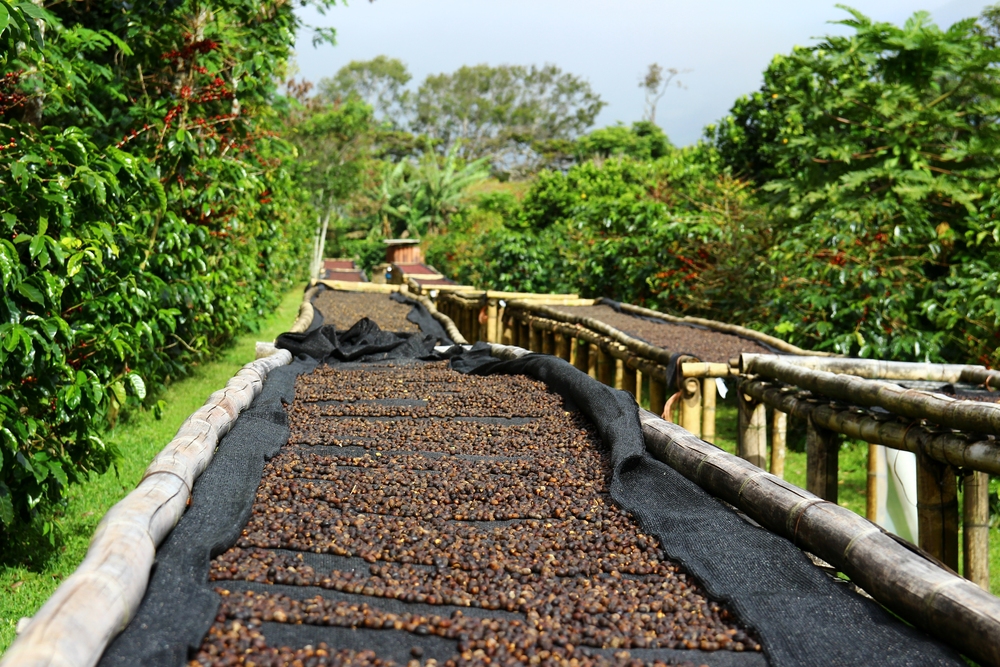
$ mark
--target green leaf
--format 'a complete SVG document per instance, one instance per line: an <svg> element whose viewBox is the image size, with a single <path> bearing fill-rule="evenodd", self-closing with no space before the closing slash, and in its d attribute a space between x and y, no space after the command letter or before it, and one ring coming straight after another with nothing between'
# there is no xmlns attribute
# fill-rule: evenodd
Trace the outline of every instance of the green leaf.
<svg viewBox="0 0 1000 667"><path fill-rule="evenodd" d="M5 483L0 482L0 521L6 526L12 526L14 519L14 511L10 489Z"/></svg>
<svg viewBox="0 0 1000 667"><path fill-rule="evenodd" d="M17 287L17 291L25 297L43 307L45 306L45 300L42 292L31 284L22 281Z"/></svg>
<svg viewBox="0 0 1000 667"><path fill-rule="evenodd" d="M144 400L146 396L146 388L143 380L137 373L131 373L128 377L135 393L140 400Z"/></svg>
<svg viewBox="0 0 1000 667"><path fill-rule="evenodd" d="M0 34L2 34L9 24L10 20L9 12L6 7L2 4L0 4Z"/></svg>
<svg viewBox="0 0 1000 667"><path fill-rule="evenodd" d="M124 406L126 402L126 393L124 384L120 381L115 381L110 388L115 398L120 406Z"/></svg>

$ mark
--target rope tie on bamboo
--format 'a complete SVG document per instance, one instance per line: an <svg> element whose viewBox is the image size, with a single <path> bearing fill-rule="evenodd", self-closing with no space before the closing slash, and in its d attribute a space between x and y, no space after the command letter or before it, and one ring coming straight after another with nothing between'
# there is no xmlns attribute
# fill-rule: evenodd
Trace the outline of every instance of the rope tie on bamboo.
<svg viewBox="0 0 1000 667"><path fill-rule="evenodd" d="M933 610L935 601L938 596L944 589L958 585L966 581L957 577L950 577L944 581L938 582L932 586L931 591L922 599L924 610Z"/></svg>
<svg viewBox="0 0 1000 667"><path fill-rule="evenodd" d="M796 542L799 522L802 516L809 507L823 503L829 503L829 501L816 497L806 497L799 501L789 510L787 518L786 529L794 544Z"/></svg>
<svg viewBox="0 0 1000 667"><path fill-rule="evenodd" d="M738 498L742 499L744 488L752 482L756 482L759 477L769 477L777 479L774 475L762 470L749 474L740 485L738 489Z"/></svg>
<svg viewBox="0 0 1000 667"><path fill-rule="evenodd" d="M702 466L707 463L711 462L715 459L721 457L725 454L722 450L718 450L711 453L707 455L702 457L699 461L695 470L695 475L701 480L701 472Z"/></svg>
<svg viewBox="0 0 1000 667"><path fill-rule="evenodd" d="M855 542L874 533L884 533L885 531L873 523L870 528L852 537L845 548L842 555L845 559L849 559L849 554L853 547Z"/></svg>
<svg viewBox="0 0 1000 667"><path fill-rule="evenodd" d="M170 475L177 478L184 486L187 492L188 496L190 496L192 492L192 488L183 477L174 472L166 470L155 470L151 472L146 472L140 480L139 485L146 480L156 475Z"/></svg>

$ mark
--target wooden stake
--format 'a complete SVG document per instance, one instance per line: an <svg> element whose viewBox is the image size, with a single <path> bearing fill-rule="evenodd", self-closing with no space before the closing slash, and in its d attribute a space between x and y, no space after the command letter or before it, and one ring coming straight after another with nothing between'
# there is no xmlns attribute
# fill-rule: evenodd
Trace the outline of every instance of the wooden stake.
<svg viewBox="0 0 1000 667"><path fill-rule="evenodd" d="M788 415L780 410L774 410L772 413L772 431L770 465L770 472L779 478L783 478L785 465L785 460L787 440L787 425Z"/></svg>
<svg viewBox="0 0 1000 667"><path fill-rule="evenodd" d="M666 401L666 385L665 381L662 377L655 375L650 375L648 380L649 386L649 393L650 411L658 416L663 414Z"/></svg>
<svg viewBox="0 0 1000 667"><path fill-rule="evenodd" d="M614 380L612 385L615 389L622 390L624 386L624 364L622 360L616 358L614 362Z"/></svg>
<svg viewBox="0 0 1000 667"><path fill-rule="evenodd" d="M588 362L587 371L589 376L595 379L598 379L598 359L600 352L599 346L592 344L588 344L588 357L587 355Z"/></svg>
<svg viewBox="0 0 1000 667"><path fill-rule="evenodd" d="M989 570L989 474L968 470L963 479L963 546L964 576L985 590L990 591Z"/></svg>
<svg viewBox="0 0 1000 667"><path fill-rule="evenodd" d="M510 346L515 345L514 338L514 328L512 325L512 318L505 318L501 321L503 322L501 337L499 343Z"/></svg>
<svg viewBox="0 0 1000 667"><path fill-rule="evenodd" d="M614 386L615 376L615 359L602 348L598 346L597 363L597 379L604 384L608 386Z"/></svg>
<svg viewBox="0 0 1000 667"><path fill-rule="evenodd" d="M958 571L958 512L957 479L954 469L947 465L936 462L923 453L917 453L917 505L919 546L938 559L953 570Z"/></svg>
<svg viewBox="0 0 1000 667"><path fill-rule="evenodd" d="M866 517L869 521L878 522L878 514L879 456L878 445L874 444L868 444L867 469L866 500Z"/></svg>
<svg viewBox="0 0 1000 667"><path fill-rule="evenodd" d="M681 426L696 436L700 438L702 429L702 409L701 382L696 378L687 378L682 381L680 408L680 422Z"/></svg>
<svg viewBox="0 0 1000 667"><path fill-rule="evenodd" d="M807 426L806 452L807 456L807 490L824 499L834 503L838 502L839 442L839 438L835 432L815 425L813 421L809 419Z"/></svg>
<svg viewBox="0 0 1000 667"><path fill-rule="evenodd" d="M554 354L555 341L554 340L554 334L550 331L541 331L540 334L541 338L542 352L545 354L550 355Z"/></svg>
<svg viewBox="0 0 1000 667"><path fill-rule="evenodd" d="M745 394L738 387L738 401L739 405L738 418L738 455L752 464L762 469L766 469L766 406Z"/></svg>
<svg viewBox="0 0 1000 667"><path fill-rule="evenodd" d="M637 404L641 406L642 402L643 394L643 385L646 376L641 371L637 370L636 372L635 387L635 397Z"/></svg>
<svg viewBox="0 0 1000 667"><path fill-rule="evenodd" d="M585 341L573 338L571 344L571 345L575 352L575 357L573 363L576 368L586 373L589 368L589 344Z"/></svg>
<svg viewBox="0 0 1000 667"><path fill-rule="evenodd" d="M622 389L633 395L635 397L639 395L639 392L637 386L637 371L626 364L622 364Z"/></svg>
<svg viewBox="0 0 1000 667"><path fill-rule="evenodd" d="M567 361L571 361L571 338L561 333L555 333L555 355Z"/></svg>
<svg viewBox="0 0 1000 667"><path fill-rule="evenodd" d="M540 339L540 331L529 323L528 328L529 334L528 338L529 340L528 349L534 352L542 352L542 347Z"/></svg>

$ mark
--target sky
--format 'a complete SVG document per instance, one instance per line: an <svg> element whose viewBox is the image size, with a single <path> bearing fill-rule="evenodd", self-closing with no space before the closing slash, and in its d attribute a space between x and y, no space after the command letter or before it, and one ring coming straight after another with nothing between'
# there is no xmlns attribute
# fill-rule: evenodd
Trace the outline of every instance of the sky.
<svg viewBox="0 0 1000 667"><path fill-rule="evenodd" d="M849 17L833 3L820 0L374 0L352 0L321 15L312 6L298 10L303 21L310 26L335 27L338 45L312 46L312 30L302 29L295 50L299 76L317 82L353 60L367 60L383 54L404 61L417 84L428 75L454 71L463 65L552 64L585 79L607 104L594 127L637 121L643 117L644 95L638 82L651 63L688 71L679 77L685 88L671 88L658 105L656 120L677 146L697 142L705 126L725 116L737 97L760 87L763 71L775 54L789 52L795 45L808 45L821 35L850 32L848 28L828 23ZM942 29L963 18L978 15L986 3L981 0L853 0L846 3L876 20L901 24L916 11L927 10Z"/></svg>

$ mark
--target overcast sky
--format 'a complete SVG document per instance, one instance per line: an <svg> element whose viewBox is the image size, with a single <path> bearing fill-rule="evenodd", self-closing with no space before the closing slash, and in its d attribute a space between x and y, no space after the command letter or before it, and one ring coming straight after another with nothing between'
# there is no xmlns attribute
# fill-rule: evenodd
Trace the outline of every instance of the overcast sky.
<svg viewBox="0 0 1000 667"><path fill-rule="evenodd" d="M336 27L338 45L311 46L312 31L302 30L296 49L300 76L313 81L330 76L350 60L366 60L382 54L405 61L417 84L430 74L453 71L462 65L537 64L552 63L589 81L592 87L608 104L597 120L597 127L621 122L630 123L642 117L644 97L637 83L651 62L690 71L681 77L686 89L670 89L657 108L657 122L678 146L696 141L706 125L725 115L736 97L760 87L762 73L775 53L788 53L794 45L809 45L815 37L847 30L827 22L848 17L831 2L816 0L379 0L352 0L348 6L339 6L322 16L310 7L299 11L304 22L314 26ZM849 5L878 20L902 23L915 11L926 9L943 29L961 18L978 15L985 4L982 0L853 0Z"/></svg>

